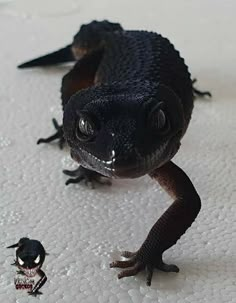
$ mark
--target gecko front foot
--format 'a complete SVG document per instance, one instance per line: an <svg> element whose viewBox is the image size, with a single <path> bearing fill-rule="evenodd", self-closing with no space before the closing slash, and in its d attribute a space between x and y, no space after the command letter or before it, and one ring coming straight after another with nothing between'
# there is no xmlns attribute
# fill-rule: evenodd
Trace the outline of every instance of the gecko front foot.
<svg viewBox="0 0 236 303"><path fill-rule="evenodd" d="M193 93L195 97L203 97L207 96L211 98L212 96L212 94L208 91L201 91L197 89L193 86ZM194 85L197 81L197 79L193 79L192 81L192 85Z"/></svg>
<svg viewBox="0 0 236 303"><path fill-rule="evenodd" d="M56 133L51 136L47 138L40 138L37 142L37 144L45 143L49 143L57 139L59 139L58 144L60 149L63 149L65 142L63 128L61 124L60 126L55 118L53 118L52 121L53 124L55 129L56 129Z"/></svg>
<svg viewBox="0 0 236 303"><path fill-rule="evenodd" d="M163 262L162 257L155 257L155 261L151 258L146 262L143 261L143 259L138 251L134 253L126 251L121 253L121 257L122 256L128 259L129 260L121 261L115 261L110 264L110 268L127 268L119 273L118 275L118 279L120 279L124 277L133 276L137 274L141 271L145 269L147 270L147 277L146 282L147 286L150 286L152 280L153 272L155 268L165 272L179 272L179 268L175 265L171 264L170 265Z"/></svg>
<svg viewBox="0 0 236 303"><path fill-rule="evenodd" d="M96 183L100 184L111 185L111 181L110 178L108 178L96 172L85 168L81 166L80 166L76 169L71 171L69 170L63 170L63 173L73 178L68 179L65 184L68 185L74 183L80 183L83 179L87 186L91 186L91 188L94 188Z"/></svg>

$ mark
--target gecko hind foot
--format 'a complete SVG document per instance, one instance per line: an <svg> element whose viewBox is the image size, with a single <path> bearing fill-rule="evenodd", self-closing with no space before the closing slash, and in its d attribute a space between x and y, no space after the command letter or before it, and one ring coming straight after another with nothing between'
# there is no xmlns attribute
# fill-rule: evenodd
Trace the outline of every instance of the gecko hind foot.
<svg viewBox="0 0 236 303"><path fill-rule="evenodd" d="M164 272L175 272L175 273L179 272L179 268L176 265L172 264L167 264L162 261L162 257L158 258L158 262L154 262L146 263L139 258L138 252L133 253L131 252L125 251L121 253L121 256L125 257L129 260L121 261L115 261L111 263L110 264L110 268L122 268L122 269L126 268L125 270L121 271L118 275L118 279L125 278L123 277L133 276L137 274L146 268L147 272L147 276L146 281L147 286L150 286L152 280L153 272L155 268L160 270Z"/></svg>
<svg viewBox="0 0 236 303"><path fill-rule="evenodd" d="M212 96L212 94L208 91L201 91L197 89L193 86L193 91L194 97L203 97L207 96L211 98ZM197 81L197 79L193 79L192 81L192 85L194 85Z"/></svg>
<svg viewBox="0 0 236 303"><path fill-rule="evenodd" d="M45 143L49 143L57 139L59 139L58 144L60 149L64 149L63 148L65 144L64 134L62 125L59 125L56 119L54 118L53 117L52 122L53 123L55 130L56 128L56 133L51 136L50 136L47 138L40 138L37 142L37 144Z"/></svg>
<svg viewBox="0 0 236 303"><path fill-rule="evenodd" d="M84 181L86 185L91 187L92 189L95 188L95 184L110 185L111 185L111 179L104 176L96 172L85 168L81 166L80 165L77 169L73 170L63 170L63 173L68 176L73 177L68 179L65 184L67 185L72 184L79 183L82 181Z"/></svg>

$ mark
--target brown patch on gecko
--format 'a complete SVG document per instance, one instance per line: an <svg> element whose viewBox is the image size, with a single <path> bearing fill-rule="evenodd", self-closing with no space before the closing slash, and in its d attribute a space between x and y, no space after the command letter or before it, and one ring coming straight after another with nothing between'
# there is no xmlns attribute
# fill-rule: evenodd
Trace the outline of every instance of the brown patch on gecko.
<svg viewBox="0 0 236 303"><path fill-rule="evenodd" d="M85 55L83 58L76 63L72 70L63 77L61 89L62 99L63 109L64 107L71 97L73 95L82 89L88 88L94 84L94 78L103 53L104 52L100 50L100 51Z"/></svg>

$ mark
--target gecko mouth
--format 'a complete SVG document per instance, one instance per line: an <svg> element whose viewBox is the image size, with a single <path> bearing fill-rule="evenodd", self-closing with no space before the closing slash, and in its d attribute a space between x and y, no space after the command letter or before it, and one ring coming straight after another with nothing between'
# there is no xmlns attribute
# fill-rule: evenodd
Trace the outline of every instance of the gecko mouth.
<svg viewBox="0 0 236 303"><path fill-rule="evenodd" d="M87 151L81 148L71 150L71 155L73 159L79 163L85 168L95 171L107 177L120 178L135 178L140 177L148 173L161 166L172 158L178 150L180 144L173 144L173 139L177 137L175 136L169 140L165 142L155 151L144 156L140 155L138 151L135 150L131 153L125 158L119 157L113 157L109 160L103 160L99 158Z"/></svg>
<svg viewBox="0 0 236 303"><path fill-rule="evenodd" d="M94 155L85 150L81 148L78 149L71 149L71 157L85 168L95 171L102 174L103 175L109 177L115 177L114 159L108 160L102 160Z"/></svg>
<svg viewBox="0 0 236 303"><path fill-rule="evenodd" d="M40 267L40 265L37 266L33 268L29 268L19 267L21 271L23 271L26 276L29 277L33 277L35 276L37 272Z"/></svg>

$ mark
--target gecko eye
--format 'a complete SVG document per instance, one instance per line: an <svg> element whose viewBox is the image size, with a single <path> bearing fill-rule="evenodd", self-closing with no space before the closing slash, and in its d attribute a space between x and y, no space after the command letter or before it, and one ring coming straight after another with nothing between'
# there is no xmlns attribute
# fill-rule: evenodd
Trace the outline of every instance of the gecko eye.
<svg viewBox="0 0 236 303"><path fill-rule="evenodd" d="M36 259L34 261L35 264L38 264L40 261L40 255L38 255Z"/></svg>
<svg viewBox="0 0 236 303"><path fill-rule="evenodd" d="M163 103L161 103L154 107L154 108L151 112L148 119L150 122L152 129L154 129L154 131L159 131L157 132L161 134L165 134L169 131L170 127L170 124L166 114L163 108L161 108L162 104Z"/></svg>
<svg viewBox="0 0 236 303"><path fill-rule="evenodd" d="M25 263L24 262L19 256L18 258L18 262L21 266Z"/></svg>
<svg viewBox="0 0 236 303"><path fill-rule="evenodd" d="M76 137L81 141L88 141L92 139L96 134L97 130L97 128L95 124L90 118L83 114L84 115L80 114L82 115L79 115L79 118L77 122L76 131Z"/></svg>

